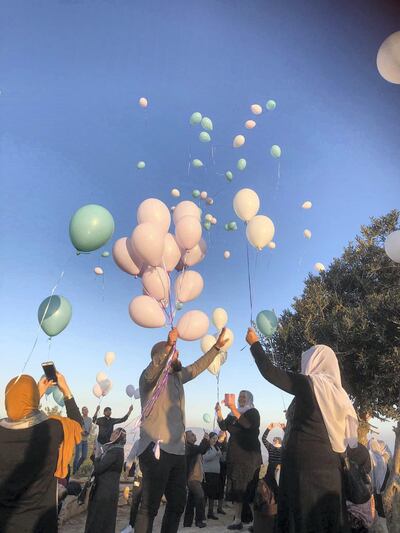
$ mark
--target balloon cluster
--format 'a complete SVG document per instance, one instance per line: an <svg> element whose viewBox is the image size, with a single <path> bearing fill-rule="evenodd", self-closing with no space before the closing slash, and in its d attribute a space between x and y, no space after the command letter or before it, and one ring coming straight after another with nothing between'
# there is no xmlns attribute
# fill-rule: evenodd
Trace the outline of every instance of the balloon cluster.
<svg viewBox="0 0 400 533"><path fill-rule="evenodd" d="M215 343L221 330L225 327L228 320L228 315L224 308L215 308L212 314L212 321L218 332L214 335L205 335L201 340L200 346L203 353L207 353ZM208 368L209 371L214 375L218 376L222 365L226 362L228 355L227 351L232 345L234 341L234 334L229 328L225 328L225 335L228 339L228 341L224 347L224 351L220 352Z"/></svg>
<svg viewBox="0 0 400 533"><path fill-rule="evenodd" d="M237 216L246 223L246 235L248 240L252 246L259 250L261 250L271 242L274 236L275 228L271 219L264 215L257 215L260 207L260 201L256 192L251 189L245 188L237 192L233 200L233 207Z"/></svg>
<svg viewBox="0 0 400 533"><path fill-rule="evenodd" d="M139 389L136 389L133 385L129 384L126 388L126 393L129 398L139 399L140 397L140 393Z"/></svg>
<svg viewBox="0 0 400 533"><path fill-rule="evenodd" d="M96 384L93 386L92 391L95 396L100 399L102 397L106 396L110 391L112 387L112 382L103 371L101 371L97 373L96 378Z"/></svg>

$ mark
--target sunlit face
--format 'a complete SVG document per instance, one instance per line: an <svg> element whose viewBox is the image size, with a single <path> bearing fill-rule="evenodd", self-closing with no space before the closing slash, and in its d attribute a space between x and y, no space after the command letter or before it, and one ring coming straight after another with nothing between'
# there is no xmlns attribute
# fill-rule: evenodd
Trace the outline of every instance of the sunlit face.
<svg viewBox="0 0 400 533"><path fill-rule="evenodd" d="M247 397L245 392L243 391L241 391L238 398L238 404L240 408L245 407L245 406L247 402Z"/></svg>
<svg viewBox="0 0 400 533"><path fill-rule="evenodd" d="M210 438L210 445L213 446L215 445L218 439L218 437L219 436L215 435L211 437Z"/></svg>
<svg viewBox="0 0 400 533"><path fill-rule="evenodd" d="M226 433L224 431L220 431L218 435L218 441L220 442L224 442L226 438Z"/></svg>
<svg viewBox="0 0 400 533"><path fill-rule="evenodd" d="M88 417L88 409L87 407L83 407L82 410L82 415L86 417L87 415Z"/></svg>

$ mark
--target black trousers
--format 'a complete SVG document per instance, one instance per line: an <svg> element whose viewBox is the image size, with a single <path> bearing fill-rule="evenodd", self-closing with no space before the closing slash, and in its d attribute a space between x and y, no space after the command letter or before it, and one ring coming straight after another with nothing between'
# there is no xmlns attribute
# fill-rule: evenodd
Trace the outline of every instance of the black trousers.
<svg viewBox="0 0 400 533"><path fill-rule="evenodd" d="M131 507L129 524L134 528L135 527L136 519L138 511L142 496L142 478L138 477L134 481L132 489L132 500Z"/></svg>
<svg viewBox="0 0 400 533"><path fill-rule="evenodd" d="M161 450L159 461L155 457L153 451L154 444L152 442L148 447L139 457L140 467L143 475L142 482L142 498L140 507L136 518L135 533L151 533L153 529L153 521L158 512L162 496L165 495L167 502L163 519L160 533L176 533L178 530L180 518L184 510L186 501L186 459L185 455L178 455L170 454Z"/></svg>
<svg viewBox="0 0 400 533"><path fill-rule="evenodd" d="M201 481L188 481L188 494L183 523L184 527L191 527L193 522L194 515L194 511L196 511L195 522L196 524L205 520L205 498L203 489Z"/></svg>

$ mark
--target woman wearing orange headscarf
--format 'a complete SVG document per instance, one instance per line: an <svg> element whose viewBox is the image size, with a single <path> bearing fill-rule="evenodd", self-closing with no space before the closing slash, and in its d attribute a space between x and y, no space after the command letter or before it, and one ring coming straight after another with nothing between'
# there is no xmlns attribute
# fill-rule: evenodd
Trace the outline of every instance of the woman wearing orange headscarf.
<svg viewBox="0 0 400 533"><path fill-rule="evenodd" d="M69 463L75 446L81 439L82 419L78 408L64 377L57 372L57 384L63 394L68 418L60 417L49 417L39 409L39 402L48 387L56 385L43 377L37 385L32 376L22 375L11 380L6 387L5 405L8 418L0 420L0 533L15 533L19 531L26 533L57 533L57 477L66 477Z"/></svg>

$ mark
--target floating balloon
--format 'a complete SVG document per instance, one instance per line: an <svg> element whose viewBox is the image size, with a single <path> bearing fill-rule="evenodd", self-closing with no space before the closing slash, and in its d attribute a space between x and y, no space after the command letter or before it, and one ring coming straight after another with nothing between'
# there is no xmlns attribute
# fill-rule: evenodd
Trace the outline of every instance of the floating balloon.
<svg viewBox="0 0 400 533"><path fill-rule="evenodd" d="M113 258L116 264L125 272L134 276L138 276L143 266L143 259L140 258L138 254L133 251L132 246L129 245L129 241L126 237L122 237L115 242L113 246L112 252ZM136 261L132 260L132 255L134 255Z"/></svg>
<svg viewBox="0 0 400 533"><path fill-rule="evenodd" d="M96 374L96 382L99 384L107 379L107 376L105 372L101 371Z"/></svg>
<svg viewBox="0 0 400 533"><path fill-rule="evenodd" d="M147 98L143 97L142 96L139 100L139 105L143 108L147 108L148 106L148 102Z"/></svg>
<svg viewBox="0 0 400 533"><path fill-rule="evenodd" d="M386 38L380 47L377 56L377 67L380 74L386 81L395 84L400 84L400 31L396 31Z"/></svg>
<svg viewBox="0 0 400 533"><path fill-rule="evenodd" d="M206 203L209 205L213 205L214 201L213 198L209 197L206 199Z"/></svg>
<svg viewBox="0 0 400 533"><path fill-rule="evenodd" d="M183 308L183 304L180 302L176 302L175 307L177 311L178 309L178 311L182 309Z"/></svg>
<svg viewBox="0 0 400 533"><path fill-rule="evenodd" d="M181 257L181 251L173 235L169 233L165 237L164 243L163 260L163 265L168 272L172 272L178 263Z"/></svg>
<svg viewBox="0 0 400 533"><path fill-rule="evenodd" d="M105 245L113 235L115 226L113 217L109 211L100 205L90 204L82 207L75 212L71 219L69 227L69 233L71 241L75 248L80 252L91 252Z"/></svg>
<svg viewBox="0 0 400 533"><path fill-rule="evenodd" d="M104 273L103 269L100 267L95 267L94 269L94 273L97 275L103 275Z"/></svg>
<svg viewBox="0 0 400 533"><path fill-rule="evenodd" d="M134 394L134 399L140 399L140 389L135 389Z"/></svg>
<svg viewBox="0 0 400 533"><path fill-rule="evenodd" d="M192 191L192 194L193 198L197 198L200 197L200 193L201 194L199 190L196 189Z"/></svg>
<svg viewBox="0 0 400 533"><path fill-rule="evenodd" d="M260 202L259 198L257 194L254 190L248 188L244 188L237 192L233 200L233 207L236 214L240 219L247 222L256 215L258 211L260 206Z"/></svg>
<svg viewBox="0 0 400 533"><path fill-rule="evenodd" d="M277 248L276 247L276 243L273 241L272 241L268 244L268 248L273 249Z"/></svg>
<svg viewBox="0 0 400 533"><path fill-rule="evenodd" d="M102 395L105 396L109 393L112 387L112 383L110 379L107 378L99 383L100 387L102 391Z"/></svg>
<svg viewBox="0 0 400 533"><path fill-rule="evenodd" d="M201 212L198 207L194 202L185 200L179 203L176 207L173 214L173 220L176 226L179 220L185 216L192 216L196 218L200 221L201 217Z"/></svg>
<svg viewBox="0 0 400 533"><path fill-rule="evenodd" d="M175 188L171 190L171 195L176 198L180 197L180 191L177 189Z"/></svg>
<svg viewBox="0 0 400 533"><path fill-rule="evenodd" d="M245 143L245 137L242 135L236 135L233 141L233 147L237 148L243 146Z"/></svg>
<svg viewBox="0 0 400 533"><path fill-rule="evenodd" d="M115 360L116 356L117 355L113 352L109 351L110 352L106 352L104 359L107 366L111 366Z"/></svg>
<svg viewBox="0 0 400 533"><path fill-rule="evenodd" d="M227 352L223 351L222 350L215 358L213 362L209 365L208 370L211 373L216 376L219 374L221 366L224 364L227 358Z"/></svg>
<svg viewBox="0 0 400 533"><path fill-rule="evenodd" d="M206 414L203 414L203 420L205 423L209 423L211 422L211 418L209 414L208 413L204 413Z"/></svg>
<svg viewBox="0 0 400 533"><path fill-rule="evenodd" d="M152 266L158 266L161 262L164 249L165 235L163 228L160 224L154 224L149 222L145 222L138 225L133 232L130 239L130 243L134 249L145 262Z"/></svg>
<svg viewBox="0 0 400 533"><path fill-rule="evenodd" d="M158 301L159 301L166 305L169 300L170 279L168 274L164 268L158 267L152 267L147 267L142 276L143 287L145 288L147 294Z"/></svg>
<svg viewBox="0 0 400 533"><path fill-rule="evenodd" d="M211 223L210 221L205 221L203 224L203 226L208 232L211 228Z"/></svg>
<svg viewBox="0 0 400 533"><path fill-rule="evenodd" d="M200 142L206 143L211 141L211 138L208 132L204 131L202 131L201 133L200 131L199 138Z"/></svg>
<svg viewBox="0 0 400 533"><path fill-rule="evenodd" d="M225 259L229 259L231 254L230 253L229 251L224 251L224 257Z"/></svg>
<svg viewBox="0 0 400 533"><path fill-rule="evenodd" d="M197 310L192 310L187 312L182 316L178 322L177 327L178 332L180 339L190 341L199 339L205 335L208 329L209 325L209 321L207 316L204 312Z"/></svg>
<svg viewBox="0 0 400 533"><path fill-rule="evenodd" d="M203 162L199 159L193 159L192 161L192 165L194 168L198 168L203 167Z"/></svg>
<svg viewBox="0 0 400 533"><path fill-rule="evenodd" d="M212 131L213 129L213 124L211 119L207 117L203 117L201 121L201 126L206 130Z"/></svg>
<svg viewBox="0 0 400 533"><path fill-rule="evenodd" d="M103 394L103 392L99 384L97 383L93 386L92 391L95 396L95 397L100 398Z"/></svg>
<svg viewBox="0 0 400 533"><path fill-rule="evenodd" d="M396 230L388 235L385 241L384 247L386 253L390 259L397 263L400 263L400 230Z"/></svg>
<svg viewBox="0 0 400 533"><path fill-rule="evenodd" d="M322 272L325 271L325 267L322 263L318 262L316 264L315 262L314 269L317 270L318 272Z"/></svg>
<svg viewBox="0 0 400 533"><path fill-rule="evenodd" d="M201 199L206 200L207 196L207 192L206 191L202 191L200 195Z"/></svg>
<svg viewBox="0 0 400 533"><path fill-rule="evenodd" d="M228 231L229 229L229 225L227 222L224 226L225 230Z"/></svg>
<svg viewBox="0 0 400 533"><path fill-rule="evenodd" d="M271 111L275 110L277 105L275 100L271 100L273 99L267 101L266 106L267 110Z"/></svg>
<svg viewBox="0 0 400 533"><path fill-rule="evenodd" d="M312 202L310 201L306 201L302 204L302 208L305 209L311 209L312 207Z"/></svg>
<svg viewBox="0 0 400 533"><path fill-rule="evenodd" d="M226 324L228 320L228 315L224 308L218 307L220 308L215 308L212 314L212 321L215 326L218 330L222 330L222 329Z"/></svg>
<svg viewBox="0 0 400 533"><path fill-rule="evenodd" d="M200 343L201 349L204 354L208 352L216 343L216 339L213 335L207 334L202 338Z"/></svg>
<svg viewBox="0 0 400 533"><path fill-rule="evenodd" d="M211 224L215 225L216 223L217 225L217 220L214 216L211 220Z"/></svg>
<svg viewBox="0 0 400 533"><path fill-rule="evenodd" d="M134 298L129 305L129 313L132 319L137 325L148 328L156 328L164 326L166 321L165 315L157 302L152 297L145 295Z"/></svg>
<svg viewBox="0 0 400 533"><path fill-rule="evenodd" d="M257 104L253 104L252 106L251 104L251 112L256 115L260 115L261 114L263 110L261 105Z"/></svg>
<svg viewBox="0 0 400 533"><path fill-rule="evenodd" d="M268 310L264 310L259 312L256 318L256 324L258 329L263 335L267 337L271 337L275 332L277 328L278 324L278 320L274 311Z"/></svg>
<svg viewBox="0 0 400 533"><path fill-rule="evenodd" d="M102 252L101 256L105 258L110 256L110 253L107 251L103 251L105 252Z"/></svg>
<svg viewBox="0 0 400 533"><path fill-rule="evenodd" d="M137 220L139 224L150 223L158 225L165 234L167 233L170 226L171 221L171 217L170 212L166 204L159 200L155 198L148 198L141 203L138 208L137 213Z"/></svg>
<svg viewBox="0 0 400 533"><path fill-rule="evenodd" d="M310 230L309 229L305 229L303 233L305 238L310 239L311 239L312 234Z"/></svg>
<svg viewBox="0 0 400 533"><path fill-rule="evenodd" d="M207 245L203 237L196 246L191 249L187 251L183 250L182 258L186 266L190 267L195 265L203 260L206 254L207 250Z"/></svg>
<svg viewBox="0 0 400 533"><path fill-rule="evenodd" d="M277 145L273 145L271 148L270 152L273 157L276 158L280 158L282 153L281 148Z"/></svg>
<svg viewBox="0 0 400 533"><path fill-rule="evenodd" d="M210 221L210 223L213 218L213 216L212 215L208 213L209 214L206 214L204 218L205 218L206 221Z"/></svg>
<svg viewBox="0 0 400 533"><path fill-rule="evenodd" d="M181 303L185 303L193 300L198 297L201 293L204 287L204 282L202 277L199 273L195 271L188 270L180 274L177 278L175 282L175 292L176 300L180 301Z"/></svg>
<svg viewBox="0 0 400 533"><path fill-rule="evenodd" d="M226 344L224 346L224 351L227 351L232 345L234 341L234 335L231 329L230 328L226 328L225 331L225 338L227 338L228 339Z"/></svg>
<svg viewBox="0 0 400 533"><path fill-rule="evenodd" d="M253 120L247 120L245 123L246 130L247 129L252 129L256 126L256 122Z"/></svg>
<svg viewBox="0 0 400 533"><path fill-rule="evenodd" d="M135 387L133 385L129 384L126 388L126 393L129 398L132 398L134 395L135 391Z"/></svg>
<svg viewBox="0 0 400 533"><path fill-rule="evenodd" d="M146 165L147 164L143 161L139 161L137 164L137 169L144 169Z"/></svg>
<svg viewBox="0 0 400 533"><path fill-rule="evenodd" d="M190 120L190 124L193 125L201 123L202 119L202 116L200 112L195 112L191 115Z"/></svg>
<svg viewBox="0 0 400 533"><path fill-rule="evenodd" d="M56 403L61 407L64 407L65 403L64 400L64 396L60 389L57 387L55 387L53 391L53 398Z"/></svg>
<svg viewBox="0 0 400 533"><path fill-rule="evenodd" d="M272 240L275 232L274 224L269 217L262 215L257 215L252 218L249 221L246 228L246 235L248 240L256 249L261 250Z"/></svg>
<svg viewBox="0 0 400 533"><path fill-rule="evenodd" d="M233 180L233 173L231 171L227 171L225 174L226 179L230 182Z"/></svg>
<svg viewBox="0 0 400 533"><path fill-rule="evenodd" d="M199 220L197 217L188 215L179 219L175 227L175 232L176 240L180 247L186 250L190 250L199 243L202 233L202 228Z"/></svg>
<svg viewBox="0 0 400 533"><path fill-rule="evenodd" d="M242 158L238 160L237 165L238 170L242 171L245 170L245 169L247 165L247 161L243 158Z"/></svg>
<svg viewBox="0 0 400 533"><path fill-rule="evenodd" d="M50 337L56 336L64 330L70 322L72 315L72 307L69 301L64 296L52 295L43 300L38 309L38 319L40 326L45 333Z"/></svg>
<svg viewBox="0 0 400 533"><path fill-rule="evenodd" d="M228 230L232 231L236 231L237 229L237 223L234 221L227 223L228 229Z"/></svg>

